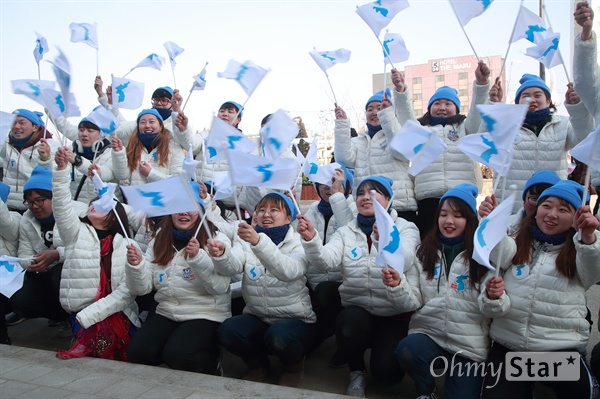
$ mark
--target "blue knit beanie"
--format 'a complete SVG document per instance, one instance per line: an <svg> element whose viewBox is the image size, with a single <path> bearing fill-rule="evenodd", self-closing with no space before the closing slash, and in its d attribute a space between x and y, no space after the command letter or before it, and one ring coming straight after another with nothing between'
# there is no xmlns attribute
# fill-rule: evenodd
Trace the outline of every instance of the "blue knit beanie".
<svg viewBox="0 0 600 399"><path fill-rule="evenodd" d="M23 192L30 190L44 190L52 192L52 172L50 169L40 166L36 166L33 170L29 179L25 183L23 187Z"/></svg>
<svg viewBox="0 0 600 399"><path fill-rule="evenodd" d="M531 74L524 74L520 80L521 86L517 90L515 98L515 103L518 104L521 94L525 89L533 87L538 87L545 91L549 99L550 97L550 90L543 80L539 76Z"/></svg>
<svg viewBox="0 0 600 399"><path fill-rule="evenodd" d="M199 183L195 182L189 182L189 185L192 190L194 197L196 200L201 206L203 211L205 211L205 206L204 202L200 196L200 193L201 189Z"/></svg>
<svg viewBox="0 0 600 399"><path fill-rule="evenodd" d="M555 184L542 192L538 199L537 204L538 205L542 202L544 198L551 197L556 197L566 201L576 209L581 206L584 192L583 186L571 180L560 180Z"/></svg>
<svg viewBox="0 0 600 399"><path fill-rule="evenodd" d="M284 201L289 209L289 213L291 217L291 223L295 220L298 213L298 210L294 204L294 202L286 195L282 193L278 192L270 192L270 193L266 195L272 195L272 194L280 196Z"/></svg>
<svg viewBox="0 0 600 399"><path fill-rule="evenodd" d="M153 93L151 98L163 97L165 96L161 96L158 94L165 94L160 92L162 91L166 92L170 95L167 97L172 98L173 92L174 92L172 88L168 86L163 86L165 87L160 87L156 89Z"/></svg>
<svg viewBox="0 0 600 399"><path fill-rule="evenodd" d="M534 173L530 179L526 183L522 195L522 199L525 200L526 194L529 189L536 185L540 184L544 184L553 185L560 181L560 177L553 171L547 170L541 170Z"/></svg>
<svg viewBox="0 0 600 399"><path fill-rule="evenodd" d="M139 121L142 116L147 114L151 114L157 117L160 122L163 123L164 121L162 117L158 111L156 109L152 108L153 109L145 109L141 111L138 115L137 120L138 125L139 123Z"/></svg>
<svg viewBox="0 0 600 399"><path fill-rule="evenodd" d="M385 188L388 193L388 195L391 199L393 196L393 188L392 190L393 181L391 178L384 176L369 176L362 180L362 181L357 189L358 190L364 183L368 181L372 181L376 182L380 184Z"/></svg>
<svg viewBox="0 0 600 399"><path fill-rule="evenodd" d="M10 190L10 186L2 182L0 182L0 200L5 203L8 197Z"/></svg>
<svg viewBox="0 0 600 399"><path fill-rule="evenodd" d="M435 101L443 99L448 100L454 103L457 109L457 115L460 111L461 102L458 97L458 93L456 89L448 86L443 86L437 89L430 99L428 103L427 109L429 110L431 106Z"/></svg>
<svg viewBox="0 0 600 399"><path fill-rule="evenodd" d="M219 109L222 109L230 106L234 106L239 113L238 116L239 117L241 118L243 114L243 109L242 105L236 102L232 101L226 101L221 105Z"/></svg>
<svg viewBox="0 0 600 399"><path fill-rule="evenodd" d="M45 126L41 118L43 115L43 113L36 111L32 111L24 109L16 109L12 114L14 115L23 117L27 119L34 125L41 126Z"/></svg>
<svg viewBox="0 0 600 399"><path fill-rule="evenodd" d="M477 211L477 201L478 191L477 187L471 184L464 183L456 186L450 189L444 194L440 200L440 204L447 198L457 198L461 200L467 204L474 213L478 212Z"/></svg>
<svg viewBox="0 0 600 399"><path fill-rule="evenodd" d="M375 102L382 102L383 98L383 90L381 90L370 97L367 102L365 106L366 111L370 103ZM387 97L390 102L392 102L392 97L391 92L389 88L386 88L385 90L387 94Z"/></svg>

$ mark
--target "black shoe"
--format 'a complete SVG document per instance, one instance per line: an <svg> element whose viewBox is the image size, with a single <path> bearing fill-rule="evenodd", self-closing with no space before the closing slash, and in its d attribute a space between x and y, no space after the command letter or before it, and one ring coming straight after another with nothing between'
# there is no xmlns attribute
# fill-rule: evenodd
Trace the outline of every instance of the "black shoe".
<svg viewBox="0 0 600 399"><path fill-rule="evenodd" d="M329 362L328 366L331 368L337 369L338 368L342 368L347 366L347 363L344 357L342 352L338 349L334 354Z"/></svg>
<svg viewBox="0 0 600 399"><path fill-rule="evenodd" d="M8 313L10 314L5 315L5 322L7 326L10 326L18 324L26 320L26 318L19 316L14 312Z"/></svg>

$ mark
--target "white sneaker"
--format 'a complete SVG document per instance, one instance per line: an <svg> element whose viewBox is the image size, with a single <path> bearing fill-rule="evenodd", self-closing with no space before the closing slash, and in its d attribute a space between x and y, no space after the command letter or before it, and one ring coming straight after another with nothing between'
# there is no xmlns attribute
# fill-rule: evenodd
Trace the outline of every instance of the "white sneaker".
<svg viewBox="0 0 600 399"><path fill-rule="evenodd" d="M350 382L348 386L346 395L353 397L365 398L365 391L367 383L366 371L362 370L357 370L359 371L354 371L350 372Z"/></svg>
<svg viewBox="0 0 600 399"><path fill-rule="evenodd" d="M439 397L436 391L435 391L431 393L426 395L422 395L417 398L418 399L439 399Z"/></svg>

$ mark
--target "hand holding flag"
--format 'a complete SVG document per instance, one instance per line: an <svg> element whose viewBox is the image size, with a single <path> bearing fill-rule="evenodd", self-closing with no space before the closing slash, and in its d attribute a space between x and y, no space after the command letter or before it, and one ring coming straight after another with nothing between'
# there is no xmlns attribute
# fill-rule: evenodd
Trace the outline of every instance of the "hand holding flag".
<svg viewBox="0 0 600 399"><path fill-rule="evenodd" d="M389 214L376 199L376 191L371 189L371 201L373 205L377 225L377 229L379 237L378 253L375 262L379 264L385 264L390 266L396 270L402 275L404 271L404 257L400 233L397 227Z"/></svg>

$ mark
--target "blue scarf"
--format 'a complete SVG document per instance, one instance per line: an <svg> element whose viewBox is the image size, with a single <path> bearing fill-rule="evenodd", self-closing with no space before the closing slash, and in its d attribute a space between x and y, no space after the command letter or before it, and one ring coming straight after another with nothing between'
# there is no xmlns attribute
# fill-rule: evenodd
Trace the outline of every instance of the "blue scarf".
<svg viewBox="0 0 600 399"><path fill-rule="evenodd" d="M33 135L33 133L26 138L18 139L12 136L10 138L12 144L14 148L20 151L24 148L25 144L30 140Z"/></svg>
<svg viewBox="0 0 600 399"><path fill-rule="evenodd" d="M373 230L373 225L375 222L375 216L371 217L366 217L360 214L360 213L358 214L357 215L357 223L359 228L365 235L370 236Z"/></svg>
<svg viewBox="0 0 600 399"><path fill-rule="evenodd" d="M368 133L371 138L373 138L374 135L382 129L381 125L377 126L374 126L368 123L365 125L367 125Z"/></svg>
<svg viewBox="0 0 600 399"><path fill-rule="evenodd" d="M537 241L554 245L558 245L563 244L566 240L566 234L564 233L550 235L543 233L535 223L531 225L531 231Z"/></svg>
<svg viewBox="0 0 600 399"><path fill-rule="evenodd" d="M534 111L528 111L525 119L524 123L533 126L537 126L544 123L548 119L550 115L550 109L548 108L538 110Z"/></svg>
<svg viewBox="0 0 600 399"><path fill-rule="evenodd" d="M94 156L95 152L94 153L93 147L83 147L83 151L79 154L83 157L89 160L92 160Z"/></svg>
<svg viewBox="0 0 600 399"><path fill-rule="evenodd" d="M442 125L444 126L448 123L449 117L442 117L430 116L430 126Z"/></svg>
<svg viewBox="0 0 600 399"><path fill-rule="evenodd" d="M52 214L46 218L40 219L36 217L35 219L41 224L43 225L47 224L51 224L55 223L55 219L53 214Z"/></svg>
<svg viewBox="0 0 600 399"><path fill-rule="evenodd" d="M268 236L275 245L279 245L284 239L290 227L290 224L286 224L282 226L273 227L269 228L265 228L259 225L254 226L257 233L263 233Z"/></svg>
<svg viewBox="0 0 600 399"><path fill-rule="evenodd" d="M442 234L443 233L438 233L438 238L441 244L447 246L453 246L457 244L465 242L464 241L464 234L456 237L447 237Z"/></svg>
<svg viewBox="0 0 600 399"><path fill-rule="evenodd" d="M172 112L172 110L171 109L163 108L155 108L155 110L159 113L163 120L163 121L167 119L171 116Z"/></svg>
<svg viewBox="0 0 600 399"><path fill-rule="evenodd" d="M183 230L175 229L174 227L173 232L174 239L182 241L188 241L193 237L194 231L195 230Z"/></svg>
<svg viewBox="0 0 600 399"><path fill-rule="evenodd" d="M138 136L140 140L148 152L149 153L153 150L154 146L153 144L159 133L158 132L148 133L144 133L138 132Z"/></svg>
<svg viewBox="0 0 600 399"><path fill-rule="evenodd" d="M333 211L330 203L325 201L321 199L317 205L317 207L319 211L323 216L328 217L329 217L333 215Z"/></svg>

